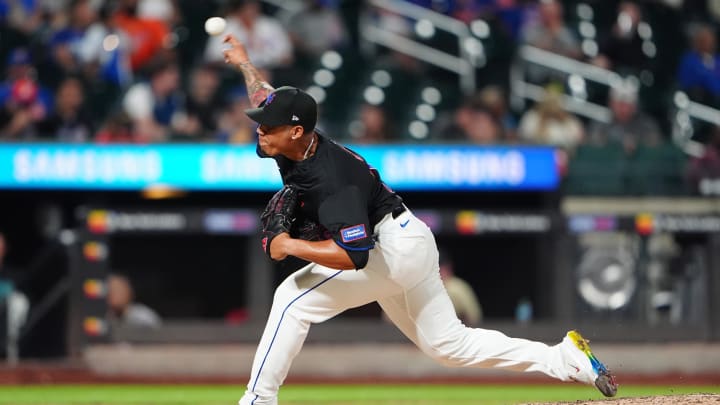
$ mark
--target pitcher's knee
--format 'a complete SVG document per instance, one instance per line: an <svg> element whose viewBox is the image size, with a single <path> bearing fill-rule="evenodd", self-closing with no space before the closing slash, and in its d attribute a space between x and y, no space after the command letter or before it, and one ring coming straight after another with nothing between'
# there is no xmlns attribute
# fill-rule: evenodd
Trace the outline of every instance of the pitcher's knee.
<svg viewBox="0 0 720 405"><path fill-rule="evenodd" d="M318 299L311 294L307 294L308 291L302 291L298 289L294 281L289 282L287 279L277 287L274 294L272 311L275 316L279 316L283 318L291 318L303 324L310 323L320 323L336 315L342 311L342 307L331 305L332 303L324 299Z"/></svg>
<svg viewBox="0 0 720 405"><path fill-rule="evenodd" d="M277 302L281 300L286 300L290 297L295 297L298 293L298 289L294 281L295 280L291 281L292 277L288 277L276 288L273 296L273 300Z"/></svg>

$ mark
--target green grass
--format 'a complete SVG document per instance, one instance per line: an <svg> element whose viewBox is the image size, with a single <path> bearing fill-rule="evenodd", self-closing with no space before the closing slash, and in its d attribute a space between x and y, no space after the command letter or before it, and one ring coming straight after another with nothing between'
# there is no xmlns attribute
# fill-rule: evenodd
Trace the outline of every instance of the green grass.
<svg viewBox="0 0 720 405"><path fill-rule="evenodd" d="M589 400L603 399L602 395L590 387L573 384L531 385L409 385L287 385L281 391L280 404L295 404L391 405L412 404L418 405L463 404L514 404L526 402L543 402ZM205 405L236 404L245 387L228 385L23 385L19 386L0 386L0 404L49 405L129 405L150 404L155 405L184 404ZM618 397L634 397L656 395L673 395L691 393L720 393L720 386L621 386Z"/></svg>

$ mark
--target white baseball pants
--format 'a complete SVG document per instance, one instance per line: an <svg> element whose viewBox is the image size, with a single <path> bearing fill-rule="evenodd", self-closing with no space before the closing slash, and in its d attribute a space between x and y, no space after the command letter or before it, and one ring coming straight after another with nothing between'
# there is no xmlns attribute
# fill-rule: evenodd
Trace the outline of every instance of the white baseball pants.
<svg viewBox="0 0 720 405"><path fill-rule="evenodd" d="M239 405L277 404L278 391L303 344L311 324L325 321L348 309L377 301L393 323L426 354L445 366L486 368L496 367L522 371L538 371L565 381L569 378L562 361L559 347L523 339L511 338L498 331L465 327L457 317L439 276L438 253L433 234L427 226L407 210L395 219L389 213L374 229L378 239L370 254L367 266L361 270L335 270L313 263L295 272L280 284L276 290L271 311L254 359L250 381Z"/></svg>

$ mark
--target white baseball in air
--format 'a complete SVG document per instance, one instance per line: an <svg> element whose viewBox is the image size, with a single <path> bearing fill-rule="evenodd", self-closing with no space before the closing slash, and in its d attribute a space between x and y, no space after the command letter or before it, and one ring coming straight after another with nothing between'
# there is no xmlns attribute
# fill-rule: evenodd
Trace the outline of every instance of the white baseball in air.
<svg viewBox="0 0 720 405"><path fill-rule="evenodd" d="M227 24L225 19L221 17L209 17L205 22L204 27L206 32L210 35L218 35L222 34L225 30Z"/></svg>

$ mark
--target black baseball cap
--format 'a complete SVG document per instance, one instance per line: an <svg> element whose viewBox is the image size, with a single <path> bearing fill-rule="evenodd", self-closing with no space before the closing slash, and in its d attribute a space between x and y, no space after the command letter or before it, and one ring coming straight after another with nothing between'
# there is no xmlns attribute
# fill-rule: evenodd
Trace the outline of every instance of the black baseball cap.
<svg viewBox="0 0 720 405"><path fill-rule="evenodd" d="M250 118L260 124L268 127L272 127L284 125L299 125L303 127L306 133L312 131L315 127L317 119L317 104L313 97L307 93L295 87L288 86L284 86L276 89L268 95L258 108L247 109L245 112Z"/></svg>

